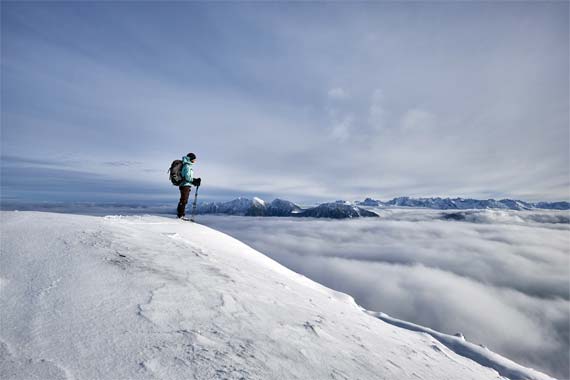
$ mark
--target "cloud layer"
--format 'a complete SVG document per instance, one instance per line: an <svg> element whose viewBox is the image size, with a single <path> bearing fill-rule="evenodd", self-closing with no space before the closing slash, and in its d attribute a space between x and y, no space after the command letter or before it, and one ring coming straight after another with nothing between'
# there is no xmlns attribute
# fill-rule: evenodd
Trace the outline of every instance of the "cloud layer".
<svg viewBox="0 0 570 380"><path fill-rule="evenodd" d="M293 269L330 287L353 295L361 305L372 310L380 311L448 333L462 332L470 341L483 344L519 362L562 378L569 378L570 322L570 225L566 223L548 223L570 215L566 212L537 212L477 211L472 223L441 220L442 212L430 210L387 210L379 220L353 220L347 221L201 216L201 222L231 234Z"/></svg>

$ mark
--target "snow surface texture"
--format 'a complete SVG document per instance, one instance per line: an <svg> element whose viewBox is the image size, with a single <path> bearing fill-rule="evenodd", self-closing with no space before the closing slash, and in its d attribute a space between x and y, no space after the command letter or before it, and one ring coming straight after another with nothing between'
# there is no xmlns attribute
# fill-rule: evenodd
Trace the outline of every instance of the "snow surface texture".
<svg viewBox="0 0 570 380"><path fill-rule="evenodd" d="M470 358L456 354L471 355L467 344L449 344L449 339L462 340L424 329L420 331L382 314L371 315L356 304L350 296L334 291L293 272L235 239L204 226L158 216L122 217L118 216L98 217L30 212L2 212L1 283L0 378L6 379L404 379L505 379L492 367L523 379L551 379L546 375L520 366L491 352L485 354L484 365L478 364L479 354Z"/></svg>

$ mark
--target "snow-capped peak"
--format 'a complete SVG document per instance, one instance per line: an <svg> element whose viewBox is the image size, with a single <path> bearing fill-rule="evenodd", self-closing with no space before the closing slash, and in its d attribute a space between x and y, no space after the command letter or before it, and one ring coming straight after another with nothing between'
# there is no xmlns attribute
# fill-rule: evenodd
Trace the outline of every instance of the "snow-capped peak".
<svg viewBox="0 0 570 380"><path fill-rule="evenodd" d="M257 197L253 197L253 200L252 200L254 204L258 204L264 207L266 206L265 201Z"/></svg>

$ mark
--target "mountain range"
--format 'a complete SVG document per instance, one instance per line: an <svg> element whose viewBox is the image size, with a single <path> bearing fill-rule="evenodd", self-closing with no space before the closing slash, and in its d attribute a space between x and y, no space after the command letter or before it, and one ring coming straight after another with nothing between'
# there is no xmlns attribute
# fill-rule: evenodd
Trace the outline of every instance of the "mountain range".
<svg viewBox="0 0 570 380"><path fill-rule="evenodd" d="M362 217L379 217L376 213L369 211L350 202L342 201L323 203L315 207L303 208L292 202L280 199L276 199L271 202L266 202L256 197L252 199L241 197L228 202L210 202L197 205L197 214L219 214L253 216L303 217L328 218L340 219Z"/></svg>
<svg viewBox="0 0 570 380"><path fill-rule="evenodd" d="M570 202L542 202L532 203L519 200L507 199L496 200L494 199L481 200L468 198L442 198L438 197L432 198L422 198L398 197L386 202L369 198L361 202L356 201L356 204L364 206L383 207L412 207L421 208L440 209L444 210L451 209L501 209L520 210L545 209L566 210L570 209Z"/></svg>
<svg viewBox="0 0 570 380"><path fill-rule="evenodd" d="M353 202L341 200L324 203L314 206L304 208L288 200L278 199L268 202L256 197L252 199L240 197L228 202L210 202L200 203L197 207L197 214L219 214L253 216L300 217L330 218L337 219L367 217L378 217L377 213L373 212L373 208L394 207L401 207L424 208L444 210L491 209L526 210L538 209L561 210L570 210L570 202L542 202L532 203L519 200L505 199L498 200L492 199L483 200L458 198L420 198L398 197L386 202L370 198L360 201Z"/></svg>

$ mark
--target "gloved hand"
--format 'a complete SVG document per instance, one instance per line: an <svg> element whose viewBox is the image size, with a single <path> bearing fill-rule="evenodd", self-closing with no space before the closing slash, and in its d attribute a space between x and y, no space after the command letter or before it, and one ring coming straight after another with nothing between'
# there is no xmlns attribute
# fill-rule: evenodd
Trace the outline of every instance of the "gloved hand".
<svg viewBox="0 0 570 380"><path fill-rule="evenodd" d="M192 181L192 185L196 186L200 186L201 184L201 178L194 178Z"/></svg>

